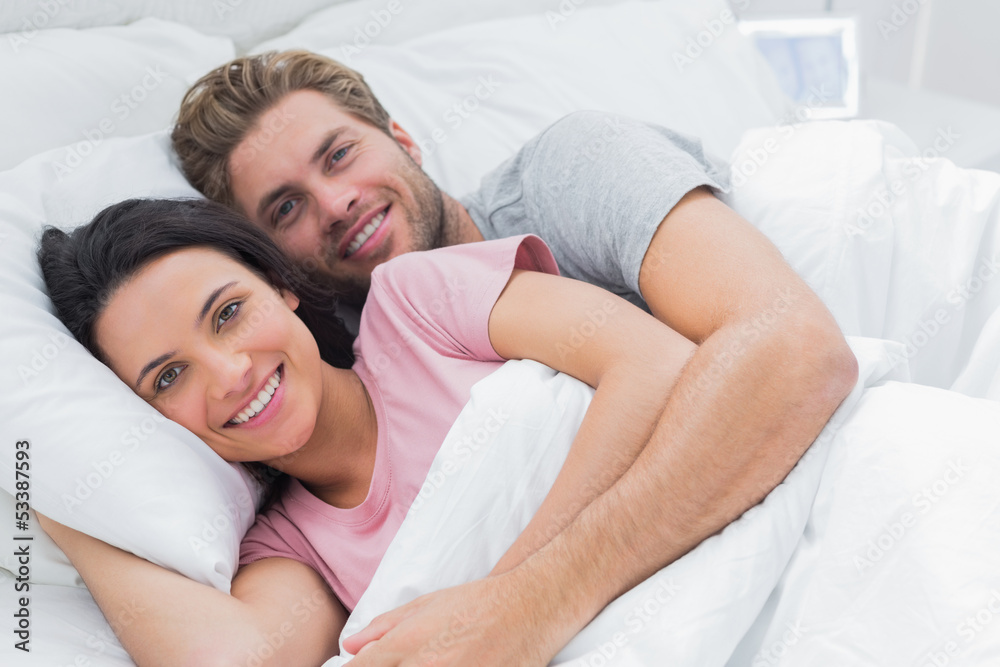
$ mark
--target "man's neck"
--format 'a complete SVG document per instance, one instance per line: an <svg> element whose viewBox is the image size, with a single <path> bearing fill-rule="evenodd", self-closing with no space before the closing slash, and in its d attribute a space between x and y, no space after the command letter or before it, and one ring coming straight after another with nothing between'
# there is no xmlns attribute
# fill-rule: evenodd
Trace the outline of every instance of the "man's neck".
<svg viewBox="0 0 1000 667"><path fill-rule="evenodd" d="M465 208L458 201L442 191L442 196L446 223L442 246L449 246L465 243L483 241L484 237Z"/></svg>

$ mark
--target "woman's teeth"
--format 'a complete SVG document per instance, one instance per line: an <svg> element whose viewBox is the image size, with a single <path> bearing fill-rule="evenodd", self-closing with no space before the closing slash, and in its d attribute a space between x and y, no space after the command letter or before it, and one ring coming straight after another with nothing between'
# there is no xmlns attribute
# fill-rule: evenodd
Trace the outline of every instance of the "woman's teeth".
<svg viewBox="0 0 1000 667"><path fill-rule="evenodd" d="M280 383L280 371L276 371L271 377L258 394L256 398L235 417L227 423L234 425L238 425L247 422L262 411L265 406L269 403L276 389Z"/></svg>
<svg viewBox="0 0 1000 667"><path fill-rule="evenodd" d="M345 257L349 257L357 251L370 237L379 227L386 214L387 210L384 210L372 219L356 236L348 247Z"/></svg>

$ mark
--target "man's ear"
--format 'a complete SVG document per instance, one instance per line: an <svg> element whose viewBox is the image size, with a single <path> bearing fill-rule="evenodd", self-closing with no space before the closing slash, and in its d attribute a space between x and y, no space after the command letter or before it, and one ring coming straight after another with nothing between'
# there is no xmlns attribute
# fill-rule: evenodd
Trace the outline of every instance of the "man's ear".
<svg viewBox="0 0 1000 667"><path fill-rule="evenodd" d="M295 311L297 308L300 302L299 298L289 290L283 288L279 288L278 291L280 295L291 311Z"/></svg>
<svg viewBox="0 0 1000 667"><path fill-rule="evenodd" d="M420 148L414 139L395 121L390 121L390 133L406 152L407 152L417 165L422 166L422 156Z"/></svg>

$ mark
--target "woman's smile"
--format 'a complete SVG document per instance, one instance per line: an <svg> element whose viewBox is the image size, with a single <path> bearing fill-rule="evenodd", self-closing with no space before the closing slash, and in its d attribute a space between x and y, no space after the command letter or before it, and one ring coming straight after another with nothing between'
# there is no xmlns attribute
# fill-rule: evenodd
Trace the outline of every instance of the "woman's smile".
<svg viewBox="0 0 1000 667"><path fill-rule="evenodd" d="M282 375L283 363L264 382L262 386L253 397L235 416L225 423L224 428L257 428L263 426L271 421L280 409L285 392L285 386Z"/></svg>

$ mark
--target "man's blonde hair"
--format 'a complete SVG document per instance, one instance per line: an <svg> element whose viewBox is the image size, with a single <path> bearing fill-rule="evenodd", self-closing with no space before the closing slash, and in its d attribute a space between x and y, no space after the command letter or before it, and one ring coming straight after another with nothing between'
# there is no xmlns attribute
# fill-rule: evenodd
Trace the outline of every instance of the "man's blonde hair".
<svg viewBox="0 0 1000 667"><path fill-rule="evenodd" d="M192 86L183 99L171 138L183 172L190 183L207 197L231 207L235 206L229 162L232 153L254 128L261 116L288 94L300 90L314 90L326 95L344 110L390 135L390 118L359 73L330 59L308 51L296 50L267 53L239 58L208 73Z"/></svg>

